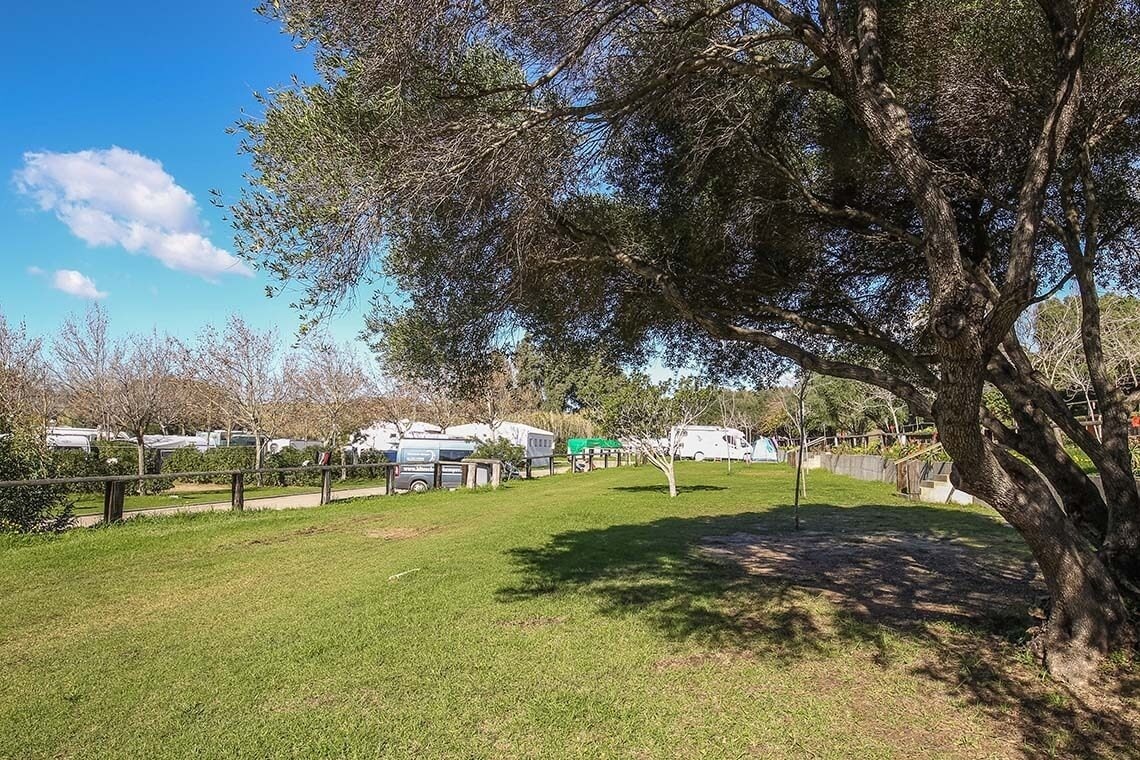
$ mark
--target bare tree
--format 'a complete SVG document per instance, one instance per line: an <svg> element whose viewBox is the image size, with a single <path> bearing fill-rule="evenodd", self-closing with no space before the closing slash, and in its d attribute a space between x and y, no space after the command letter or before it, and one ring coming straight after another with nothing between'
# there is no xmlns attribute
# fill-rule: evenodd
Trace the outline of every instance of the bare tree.
<svg viewBox="0 0 1140 760"><path fill-rule="evenodd" d="M47 372L42 353L42 340L29 335L24 324L10 325L2 312L0 312L0 431L7 431L18 425L28 425L37 419L41 425L46 422L48 389Z"/></svg>
<svg viewBox="0 0 1140 760"><path fill-rule="evenodd" d="M255 445L254 467L261 470L265 435L272 429L286 397L281 364L281 343L276 330L256 331L237 315L231 315L220 332L210 326L200 333L193 355L193 370L199 380L218 392L213 402L219 405L216 412L232 425L238 425L253 434Z"/></svg>
<svg viewBox="0 0 1140 760"><path fill-rule="evenodd" d="M298 353L288 363L291 389L312 416L317 428L329 445L341 448L341 465L345 464L345 437L369 422L370 400L375 394L363 363L349 344L338 345L325 335L318 334L308 336ZM347 476L342 469L342 479Z"/></svg>
<svg viewBox="0 0 1140 760"><path fill-rule="evenodd" d="M73 314L66 317L52 343L55 375L70 405L78 415L99 429L100 436L110 438L115 432L112 417L111 387L114 381L114 368L120 364L122 358L108 332L108 320L105 310L97 303L87 309L81 321Z"/></svg>
<svg viewBox="0 0 1140 760"><path fill-rule="evenodd" d="M173 415L179 402L176 374L179 346L174 339L154 333L143 336L132 336L114 350L116 361L112 368L105 392L109 418L116 428L131 435L138 447L137 466L139 476L146 474L145 436L148 431Z"/></svg>

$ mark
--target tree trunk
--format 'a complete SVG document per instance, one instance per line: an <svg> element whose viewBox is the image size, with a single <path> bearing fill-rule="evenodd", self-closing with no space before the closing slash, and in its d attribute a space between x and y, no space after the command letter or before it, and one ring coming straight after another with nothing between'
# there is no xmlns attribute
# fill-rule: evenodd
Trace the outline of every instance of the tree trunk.
<svg viewBox="0 0 1140 760"><path fill-rule="evenodd" d="M1114 574L1133 595L1140 596L1140 493L1131 467L1129 451L1129 466L1121 466L1120 456L1107 456L1099 469L1106 502L1109 506L1107 530L1101 548L1101 555Z"/></svg>
<svg viewBox="0 0 1140 760"><path fill-rule="evenodd" d="M346 447L340 447L340 459L341 467L340 480L343 481L347 479L347 471L346 466L347 462L346 457Z"/></svg>
<svg viewBox="0 0 1140 760"><path fill-rule="evenodd" d="M670 462L664 472L667 479L669 491L669 496L672 498L677 496L678 492L675 474L674 463Z"/></svg>
<svg viewBox="0 0 1140 760"><path fill-rule="evenodd" d="M137 473L140 477L146 474L144 439L144 432L136 431L137 453ZM139 495L143 495L144 486L143 481L139 480L136 485L136 490Z"/></svg>
<svg viewBox="0 0 1140 760"><path fill-rule="evenodd" d="M942 381L934 411L942 443L955 462L956 486L979 497L999 512L1024 538L1040 568L1051 597L1051 611L1043 634L1037 641L1045 665L1053 676L1077 688L1088 683L1104 656L1130 639L1124 603L1106 567L1062 509L1043 480L1030 466L1006 452L996 449L980 432L977 415L981 396L981 369L976 358L955 358L944 361Z"/></svg>
<svg viewBox="0 0 1140 760"><path fill-rule="evenodd" d="M262 439L260 429L254 425L253 435L254 434L255 445L254 468L256 471L256 482L259 487L263 485L262 478Z"/></svg>

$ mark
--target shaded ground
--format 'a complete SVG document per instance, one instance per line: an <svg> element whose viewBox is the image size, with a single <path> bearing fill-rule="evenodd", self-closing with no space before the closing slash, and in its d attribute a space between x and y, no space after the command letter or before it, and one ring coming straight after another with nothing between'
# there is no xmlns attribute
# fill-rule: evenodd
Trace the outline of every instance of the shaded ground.
<svg viewBox="0 0 1140 760"><path fill-rule="evenodd" d="M1134 666L1114 667L1096 692L1079 699L1051 682L1035 664L1024 646L1045 592L1036 567L1012 529L979 511L951 513L941 507L869 505L845 508L816 504L800 508L809 531L793 532L791 507L725 517L665 518L649 523L556 535L545 547L512 551L524 582L500 592L509 598L585 592L595 596L606 614L647 618L669 639L703 644L705 651L658 661L662 671L775 658L792 667L806 661L851 657L865 646L873 653L864 681L869 694L878 691L874 670L907 672L937 682L952 701L978 708L1006 727L1019 757L1140 757L1140 678ZM907 746L906 731L897 724L885 725L897 747ZM992 745L976 756L1004 755ZM871 698L864 721L877 709ZM946 726L954 726L953 714L945 715ZM920 647L917 658L907 645Z"/></svg>
<svg viewBox="0 0 1140 760"><path fill-rule="evenodd" d="M958 539L896 532L841 536L815 532L798 533L763 535L748 533L708 537L702 545L703 553L716 560L733 563L759 578L822 592L833 603L869 622L910 625L933 619L967 626L996 620L1025 621L1032 597L1046 593L1032 560L982 551Z"/></svg>

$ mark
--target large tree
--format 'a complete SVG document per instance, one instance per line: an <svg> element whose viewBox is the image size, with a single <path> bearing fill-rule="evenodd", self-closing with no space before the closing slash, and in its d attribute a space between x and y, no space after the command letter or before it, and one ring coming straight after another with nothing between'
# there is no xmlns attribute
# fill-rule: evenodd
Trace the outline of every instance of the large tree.
<svg viewBox="0 0 1140 760"><path fill-rule="evenodd" d="M740 375L777 356L815 372L888 389L917 415L935 420L962 487L992 505L1024 538L1041 568L1053 602L1040 642L1051 672L1076 684L1088 679L1100 657L1132 637L1124 595L1140 588L1140 502L1128 449L1127 401L1105 360L1100 327L1101 289L1132 284L1136 232L1140 13L1133 2L902 0L535 0L498 2L278 0L265 8L314 48L323 82L269 95L263 117L243 123L255 171L253 186L234 210L243 254L283 278L308 286L301 305L319 312L382 266L405 294L373 322L388 335L418 335L434 355L462 359L468 369L520 327L539 344L590 350L613 361L635 361L660 348ZM1014 326L1023 313L1068 286L1081 300L1081 350L1105 425L1102 441L1087 433L1041 371ZM1104 497L1065 453L1055 427L1087 453L1100 471ZM1010 407L1007 421L982 402L985 388L996 388Z"/></svg>

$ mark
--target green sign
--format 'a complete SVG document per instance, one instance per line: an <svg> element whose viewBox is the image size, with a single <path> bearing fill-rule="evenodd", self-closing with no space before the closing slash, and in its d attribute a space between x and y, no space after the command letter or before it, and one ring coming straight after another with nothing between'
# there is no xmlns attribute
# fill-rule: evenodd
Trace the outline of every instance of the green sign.
<svg viewBox="0 0 1140 760"><path fill-rule="evenodd" d="M613 439L595 438L572 438L567 441L567 451L568 455L577 455L585 453L599 453L614 452L622 450L623 446L619 441Z"/></svg>

